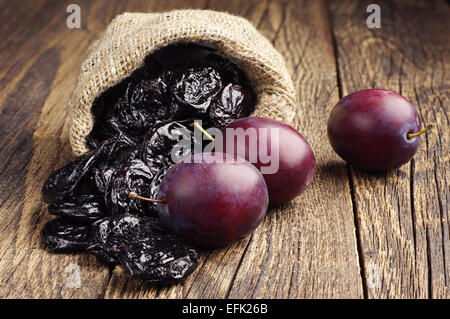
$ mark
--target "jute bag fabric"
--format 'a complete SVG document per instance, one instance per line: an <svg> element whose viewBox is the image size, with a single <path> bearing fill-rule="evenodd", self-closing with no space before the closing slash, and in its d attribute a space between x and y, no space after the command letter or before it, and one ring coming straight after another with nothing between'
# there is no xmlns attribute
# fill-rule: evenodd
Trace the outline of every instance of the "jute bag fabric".
<svg viewBox="0 0 450 319"><path fill-rule="evenodd" d="M292 125L296 123L295 111L297 99L293 83L286 67L285 60L269 41L246 19L226 13L209 10L176 10L165 13L125 13L115 17L101 37L90 46L87 59L82 65L80 74L69 104L71 118L70 131L70 141L74 154L79 155L88 151L85 141L94 124L91 106L96 97L129 76L136 69L142 66L146 56L161 48L174 43L186 43L193 42L216 47L223 54L235 62L247 75L258 97L256 106L252 116L261 116L276 119Z"/></svg>

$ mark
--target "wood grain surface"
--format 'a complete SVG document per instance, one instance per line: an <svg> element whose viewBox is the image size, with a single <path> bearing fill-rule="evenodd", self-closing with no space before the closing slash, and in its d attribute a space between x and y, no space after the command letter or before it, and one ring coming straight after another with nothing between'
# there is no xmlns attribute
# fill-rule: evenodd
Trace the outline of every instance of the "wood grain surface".
<svg viewBox="0 0 450 319"><path fill-rule="evenodd" d="M68 29L66 8L72 1L0 1L0 133L0 298L426 298L450 298L449 146L448 111L450 96L450 10L446 1L377 1L381 8L381 29L369 29L366 25L366 1L263 0L185 1L144 1L78 0L82 14L82 29ZM285 206L269 211L263 224L249 237L226 248L203 253L198 269L182 283L164 288L156 287L131 278L119 267L112 269L101 265L91 256L80 254L52 254L45 250L39 232L50 218L40 198L41 187L49 174L73 158L68 141L67 104L89 45L105 28L115 15L126 11L143 12L171 10L175 8L206 8L226 11L246 17L264 34L285 57L299 96L297 114L300 124L297 128L311 144L316 155L317 169L314 181L304 194ZM418 109L423 122L437 124L424 138L413 161L396 170L382 174L366 174L348 165L333 152L327 140L326 121L331 108L345 95L356 90L375 87L394 90L408 98ZM73 270L72 264L80 268L81 288L74 288L69 283Z"/></svg>
<svg viewBox="0 0 450 319"><path fill-rule="evenodd" d="M331 8L342 96L363 88L389 88L402 94L416 106L424 123L435 123L437 128L422 138L422 144L413 161L387 174L369 175L351 167L349 171L358 225L362 262L368 282L367 289L369 298L405 298L450 297L450 251L448 209L449 192L448 121L449 91L449 44L447 32L449 28L449 12L447 4L437 1L419 2L414 5L409 1L386 2L382 10L383 23L381 31L369 29L359 22L358 15L367 7L367 3L351 1L334 2ZM373 275L383 278L378 285L374 280Z"/></svg>

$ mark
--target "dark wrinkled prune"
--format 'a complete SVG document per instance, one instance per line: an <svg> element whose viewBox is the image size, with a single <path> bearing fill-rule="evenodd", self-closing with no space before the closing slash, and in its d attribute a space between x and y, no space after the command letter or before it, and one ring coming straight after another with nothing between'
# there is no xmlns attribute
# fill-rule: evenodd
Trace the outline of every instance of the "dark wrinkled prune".
<svg viewBox="0 0 450 319"><path fill-rule="evenodd" d="M104 141L114 137L115 136L119 134L116 129L114 129L105 121L102 122L97 124L96 124L93 129L88 135L86 138L86 144L89 148L91 150L95 150L99 148Z"/></svg>
<svg viewBox="0 0 450 319"><path fill-rule="evenodd" d="M94 125L91 131L86 138L86 144L91 149L97 149L103 141L117 134L119 132L108 126L107 121L111 116L114 109L113 107L124 94L131 80L130 78L126 78L126 79L112 87L109 88L103 93L95 99L92 105L91 110L94 117Z"/></svg>
<svg viewBox="0 0 450 319"><path fill-rule="evenodd" d="M93 227L92 238L89 244L87 251L97 256L99 260L104 263L111 264L117 263L116 257L120 249L125 246L134 241L142 241L146 239L155 232L164 232L164 230L155 218L149 218L128 214L123 214L105 218L96 222Z"/></svg>
<svg viewBox="0 0 450 319"><path fill-rule="evenodd" d="M157 198L158 193L162 180L163 179L167 172L172 166L166 166L157 173L154 177L148 191L149 197L150 198ZM154 202L147 202L148 208L149 211L155 213L153 214L157 215L156 206L158 205Z"/></svg>
<svg viewBox="0 0 450 319"><path fill-rule="evenodd" d="M147 80L143 80L137 84L131 97L130 106L139 109L145 108L143 110L147 111L148 119L153 121L160 120L164 120L171 117L171 115L167 107L171 99L167 84L171 82L172 75L172 71L165 71L159 75ZM149 127L148 123L145 127Z"/></svg>
<svg viewBox="0 0 450 319"><path fill-rule="evenodd" d="M98 154L99 160L95 168L103 168L107 167L112 168L116 168L125 162L135 158L139 155L140 145L130 138L122 134L119 134L103 142L99 149L96 151ZM94 172L96 170L94 167Z"/></svg>
<svg viewBox="0 0 450 319"><path fill-rule="evenodd" d="M253 94L251 90L242 88L239 84L229 84L222 89L222 90L216 97L215 102L209 110L209 115L212 122L216 127L223 128L237 119L250 115L253 101Z"/></svg>
<svg viewBox="0 0 450 319"><path fill-rule="evenodd" d="M91 236L91 228L89 224L79 223L63 218L59 218L48 222L42 230L42 235L48 249L55 252L84 251L88 246Z"/></svg>
<svg viewBox="0 0 450 319"><path fill-rule="evenodd" d="M123 154L128 152L136 147L137 145L136 141L131 138L123 133L120 133L104 141L101 145L98 150L100 161L102 163L107 162L111 162L119 156Z"/></svg>
<svg viewBox="0 0 450 319"><path fill-rule="evenodd" d="M94 169L96 168L91 168L87 174L81 178L77 185L70 194L64 197L64 199L69 198L74 196L91 195L98 195L99 193L97 188L94 182ZM60 200L64 200L62 199L57 199Z"/></svg>
<svg viewBox="0 0 450 319"><path fill-rule="evenodd" d="M98 149L77 157L67 165L52 173L42 188L43 197L44 201L49 202L60 200L74 192L79 195L86 194L92 194L94 183L93 167L104 161L114 165L114 159L124 155L126 150L130 150L136 148L136 144L133 140L121 134L104 141ZM127 160L130 156L126 156ZM121 162L125 159L121 159Z"/></svg>
<svg viewBox="0 0 450 319"><path fill-rule="evenodd" d="M180 280L194 270L197 264L198 254L192 246L188 245L181 239L174 234L170 234L162 227L157 218L143 217L127 214L105 218L95 223L91 241L87 251L93 254L102 262L111 265L116 264L118 260L126 271L151 282L166 283Z"/></svg>
<svg viewBox="0 0 450 319"><path fill-rule="evenodd" d="M193 129L188 126L193 124L194 120L185 120L166 123L148 132L142 144L141 155L142 159L148 164L151 165L155 158L163 156L172 162L182 157L189 155L191 150L196 147L200 150L202 149L202 137L201 133L198 140L193 133Z"/></svg>
<svg viewBox="0 0 450 319"><path fill-rule="evenodd" d="M198 255L197 251L191 246L187 245L184 240L172 234L166 233L158 233L153 236L150 236L143 241L135 241L123 247L118 254L118 258L125 271L146 281L161 284L168 284L179 281L187 276L194 271L198 263L197 261Z"/></svg>
<svg viewBox="0 0 450 319"><path fill-rule="evenodd" d="M145 204L140 200L130 197L128 193L134 192L143 196L148 196L148 186L159 169L150 167L147 164L140 160L136 159L125 163L118 169L112 175L105 194L105 203L113 215L128 213L135 214L139 214L146 213L147 209Z"/></svg>
<svg viewBox="0 0 450 319"><path fill-rule="evenodd" d="M185 107L190 107L198 113L206 113L214 97L222 87L222 81L219 73L213 67L196 67L194 68L182 69L177 71L172 84L171 89L176 101Z"/></svg>
<svg viewBox="0 0 450 319"><path fill-rule="evenodd" d="M196 268L198 255L197 251L183 239L173 234L168 233L165 229L163 229L156 218L148 218L139 218L145 226L140 225L140 230L141 234L121 245L116 256L124 269L130 274L141 278L147 281L166 284L178 281L190 274Z"/></svg>
<svg viewBox="0 0 450 319"><path fill-rule="evenodd" d="M137 216L128 214L125 214L108 217L95 223L92 235L92 239L87 250L88 252L97 256L100 261L109 264L117 263L116 256L123 245L128 245L129 242L136 240L143 240L148 234L147 228L148 226L145 222L145 220Z"/></svg>
<svg viewBox="0 0 450 319"><path fill-rule="evenodd" d="M59 169L51 174L43 186L42 191L44 201L49 202L55 201L63 198L71 193L86 174L88 174L97 159L96 153L89 153L77 157L67 165Z"/></svg>
<svg viewBox="0 0 450 319"><path fill-rule="evenodd" d="M108 185L111 180L111 178L116 169L106 166L104 167L98 168L94 168L94 175L95 185L96 185L99 192L103 194L106 192Z"/></svg>
<svg viewBox="0 0 450 319"><path fill-rule="evenodd" d="M104 206L103 199L98 195L80 195L76 196L55 202L49 205L48 212L51 214L62 216L74 220L81 222L92 222L102 218L106 216L106 207Z"/></svg>
<svg viewBox="0 0 450 319"><path fill-rule="evenodd" d="M92 148L98 148L101 141L119 133L139 138L143 136L145 132L161 122L180 120L188 118L200 118L204 120L210 120L208 112L210 107L219 111L212 113L214 126L222 126L231 119L249 115L255 103L255 98L248 79L235 63L228 58L219 54L216 49L202 45L189 43L171 45L156 52L146 58L144 66L134 72L131 76L107 91L94 101L92 108L94 116L94 127L87 139L88 145ZM237 115L231 110L225 109L231 105L223 105L215 107L214 103L221 102L217 94L230 84L235 85L240 85L244 94L242 114ZM225 119L221 119L220 115L224 113Z"/></svg>
<svg viewBox="0 0 450 319"><path fill-rule="evenodd" d="M157 172L162 169L173 165L173 163L169 157L165 155L153 155L153 157L148 157L146 163L148 166L152 168L152 171L156 171Z"/></svg>
<svg viewBox="0 0 450 319"><path fill-rule="evenodd" d="M140 155L140 146L134 140L123 134L119 134L103 142L101 146L97 151L99 154L99 160L95 168L93 168L92 185L95 185L98 192L103 193L106 191L109 182L114 171L124 163L136 158Z"/></svg>
<svg viewBox="0 0 450 319"><path fill-rule="evenodd" d="M141 135L156 123L160 121L172 118L177 111L171 105L171 97L167 89L167 83L169 83L171 78L171 72L166 72L161 75L151 79L146 80L142 80L136 84L131 81L124 96L118 100L109 122L110 126L115 128L119 132L123 132L132 136L137 136Z"/></svg>

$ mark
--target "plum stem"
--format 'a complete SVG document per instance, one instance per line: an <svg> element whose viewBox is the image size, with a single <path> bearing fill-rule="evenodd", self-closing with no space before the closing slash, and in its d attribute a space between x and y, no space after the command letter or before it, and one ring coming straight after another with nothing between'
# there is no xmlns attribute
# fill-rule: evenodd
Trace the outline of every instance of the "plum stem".
<svg viewBox="0 0 450 319"><path fill-rule="evenodd" d="M212 141L216 140L215 139L196 121L194 121L193 125L198 129L206 136Z"/></svg>
<svg viewBox="0 0 450 319"><path fill-rule="evenodd" d="M164 199L152 199L141 196L134 192L129 192L129 195L130 197L140 199L146 201L158 203L166 203L166 200Z"/></svg>
<svg viewBox="0 0 450 319"><path fill-rule="evenodd" d="M407 138L410 139L414 137L418 136L426 132L432 128L433 126L432 124L428 124L427 126L420 131L415 133L411 133L407 134Z"/></svg>

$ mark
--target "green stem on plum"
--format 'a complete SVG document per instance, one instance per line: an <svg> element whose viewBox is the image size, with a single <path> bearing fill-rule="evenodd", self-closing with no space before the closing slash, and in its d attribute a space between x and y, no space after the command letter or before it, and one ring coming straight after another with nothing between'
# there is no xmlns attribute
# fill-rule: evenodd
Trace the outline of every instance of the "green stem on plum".
<svg viewBox="0 0 450 319"><path fill-rule="evenodd" d="M432 128L433 126L432 124L428 124L427 126L420 131L416 133L409 133L407 134L407 138L410 139L414 137L418 136L426 132Z"/></svg>
<svg viewBox="0 0 450 319"><path fill-rule="evenodd" d="M193 126L194 126L198 129L206 136L212 141L216 140L201 126L198 122L194 121Z"/></svg>
<svg viewBox="0 0 450 319"><path fill-rule="evenodd" d="M167 203L165 199L152 199L141 196L134 192L129 192L129 196L133 198L140 199L146 201L158 203Z"/></svg>

